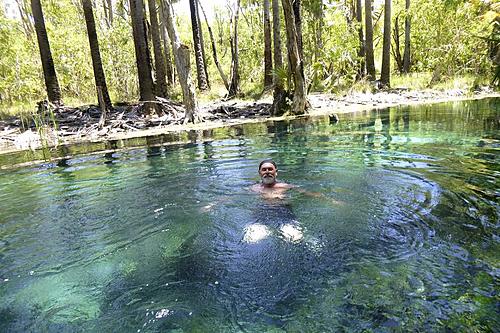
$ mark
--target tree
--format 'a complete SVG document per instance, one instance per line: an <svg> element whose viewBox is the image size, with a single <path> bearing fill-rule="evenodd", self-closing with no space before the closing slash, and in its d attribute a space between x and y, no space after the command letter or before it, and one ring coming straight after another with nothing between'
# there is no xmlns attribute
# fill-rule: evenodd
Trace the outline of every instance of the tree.
<svg viewBox="0 0 500 333"><path fill-rule="evenodd" d="M374 59L373 36L372 9L372 0L365 0L365 28L366 32L365 47L365 58L367 75L370 80L375 80L375 74L376 76L375 70Z"/></svg>
<svg viewBox="0 0 500 333"><path fill-rule="evenodd" d="M189 0L192 27L193 41L194 48L197 73L198 88L201 90L207 90L208 86L205 68L204 59L201 42L200 31L200 27L199 23L198 16L197 0Z"/></svg>
<svg viewBox="0 0 500 333"><path fill-rule="evenodd" d="M410 34L411 24L409 11L410 7L410 0L405 0L405 45L403 59L403 72L405 73L409 73L410 71Z"/></svg>
<svg viewBox="0 0 500 333"><path fill-rule="evenodd" d="M263 2L264 34L264 88L270 87L273 83L272 72L272 60L271 39L271 35L270 12L270 4L269 0L264 0Z"/></svg>
<svg viewBox="0 0 500 333"><path fill-rule="evenodd" d="M281 111L284 107L285 99L285 93L281 77L277 74L283 67L281 44L280 23L279 0L272 0L273 24L273 47L274 69L275 71L273 79L274 90L273 93L273 98L272 115L279 115Z"/></svg>
<svg viewBox="0 0 500 333"><path fill-rule="evenodd" d="M183 101L186 111L184 123L191 122L196 122L200 121L198 113L197 104L195 96L195 91L191 76L189 53L189 48L181 43L174 24L174 20L171 3L171 0L164 0L164 10L167 30L172 44L176 68L183 93Z"/></svg>
<svg viewBox="0 0 500 333"><path fill-rule="evenodd" d="M174 82L174 70L172 65L171 50L170 52L171 47L171 43L170 39L168 35L167 26L166 22L167 22L166 18L164 2L160 0L160 15L161 21L160 27L163 45L165 59L166 69L167 83L170 87Z"/></svg>
<svg viewBox="0 0 500 333"><path fill-rule="evenodd" d="M307 103L305 90L305 79L302 59L299 52L298 35L296 27L296 21L292 5L291 0L282 0L286 29L288 54L289 60L289 70L294 82L294 89L292 106L290 112L295 115L302 114L305 112Z"/></svg>
<svg viewBox="0 0 500 333"><path fill-rule="evenodd" d="M385 0L384 15L384 23L383 44L382 61L381 76L380 81L383 86L388 87L390 86L390 58L391 36L391 0Z"/></svg>
<svg viewBox="0 0 500 333"><path fill-rule="evenodd" d="M161 45L161 42L159 30L158 17L156 4L156 0L148 0L148 4L150 17L151 28L150 28L152 37L154 57L155 64L156 78L156 95L162 97L167 97L167 86L166 77L165 60Z"/></svg>
<svg viewBox="0 0 500 333"><path fill-rule="evenodd" d="M110 27L113 25L113 5L112 0L103 0L103 4L105 20L109 28Z"/></svg>
<svg viewBox="0 0 500 333"><path fill-rule="evenodd" d="M61 105L62 103L60 89L54 65L46 29L40 0L31 0L31 5L34 22L42 65L48 98L50 102L56 105Z"/></svg>
<svg viewBox="0 0 500 333"><path fill-rule="evenodd" d="M365 55L365 45L363 33L362 18L362 0L356 0L356 19L358 26L359 48L358 54L359 60L358 78L361 78L365 76L365 63L364 59Z"/></svg>
<svg viewBox="0 0 500 333"><path fill-rule="evenodd" d="M135 49L137 70L138 70L138 76L140 96L140 100L145 101L145 106L146 112L151 113L154 109L156 112L155 96L153 92L153 82L151 74L151 66L148 54L148 49L144 26L145 20L143 8L143 0L130 0L130 13L132 20L133 36Z"/></svg>
<svg viewBox="0 0 500 333"><path fill-rule="evenodd" d="M292 4L294 16L294 18L296 33L297 44L300 58L304 61L303 49L302 32L302 26L301 5L301 0L292 0Z"/></svg>
<svg viewBox="0 0 500 333"><path fill-rule="evenodd" d="M232 32L230 39L231 52L232 60L230 89L229 87L228 97L232 97L239 93L240 88L239 86L240 78L239 69L238 46L238 22L240 6L240 0L237 0L236 6L236 10L233 18L234 22L234 26L232 26L233 31Z"/></svg>
<svg viewBox="0 0 500 333"><path fill-rule="evenodd" d="M217 54L217 50L212 30L207 18L206 14L202 6L200 1L198 1L199 8L200 8L203 13L208 30L210 39L211 40L213 59L214 57L214 62L216 66L223 81L225 87L229 92L229 84L226 76L219 62Z"/></svg>
<svg viewBox="0 0 500 333"><path fill-rule="evenodd" d="M96 30L95 22L93 14L92 4L91 0L82 0L82 5L84 13L88 36L92 61L98 101L102 98L107 109L112 109L112 104L109 95L108 91L104 72L101 59L99 45Z"/></svg>

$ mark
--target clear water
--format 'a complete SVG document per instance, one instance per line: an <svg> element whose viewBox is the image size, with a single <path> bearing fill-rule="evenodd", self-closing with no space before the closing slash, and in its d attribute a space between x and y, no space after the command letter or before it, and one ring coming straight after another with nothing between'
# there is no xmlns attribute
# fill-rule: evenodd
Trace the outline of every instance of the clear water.
<svg viewBox="0 0 500 333"><path fill-rule="evenodd" d="M279 123L256 124L240 127L229 138L172 147L153 147L84 156L36 166L0 171L0 332L277 332L496 331L499 326L499 251L500 99L482 101L384 110L360 116L344 116L339 124L330 124L328 117ZM305 191L293 190L282 200L268 200L248 189L257 181L257 163L264 158L273 157L279 165L279 178ZM248 230L266 230L256 238L247 237Z"/></svg>

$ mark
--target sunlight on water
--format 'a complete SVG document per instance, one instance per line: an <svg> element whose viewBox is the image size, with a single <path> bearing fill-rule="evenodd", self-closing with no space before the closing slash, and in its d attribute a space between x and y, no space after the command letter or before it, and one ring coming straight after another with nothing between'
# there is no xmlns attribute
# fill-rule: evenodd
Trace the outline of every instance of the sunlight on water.
<svg viewBox="0 0 500 333"><path fill-rule="evenodd" d="M103 332L300 332L419 331L494 331L498 324L499 204L499 100L493 100L374 111L361 117L346 116L337 124L330 124L328 118L250 125L237 128L235 137L179 146L153 147L84 156L0 172L0 331ZM282 198L264 198L249 189L257 180L258 161L271 156L279 165L279 179L297 185Z"/></svg>

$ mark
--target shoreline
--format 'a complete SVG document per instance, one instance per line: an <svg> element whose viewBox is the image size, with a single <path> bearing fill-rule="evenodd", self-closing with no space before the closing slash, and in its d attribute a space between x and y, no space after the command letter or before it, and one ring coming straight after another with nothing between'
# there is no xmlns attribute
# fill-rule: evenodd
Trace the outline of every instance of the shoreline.
<svg viewBox="0 0 500 333"><path fill-rule="evenodd" d="M55 140L48 142L43 146L39 135L29 129L23 132L20 128L0 128L0 156L5 158L9 155L33 152L43 149L52 150L62 147L93 145L103 144L102 150L97 147L93 152L109 152L119 150L119 146L109 149L105 143L159 136L172 137L171 143L183 142L178 140L181 136L189 133L252 123L289 120L306 117L314 117L338 114L353 114L391 107L408 106L477 100L488 98L500 98L500 93L488 91L467 95L460 91L456 90L442 92L434 90L422 91L393 90L388 92L380 92L372 94L357 93L340 97L330 94L311 94L307 96L311 106L307 114L296 116L286 116L274 117L264 114L272 102L270 98L253 102L242 101L210 102L200 106L200 114L207 120L196 124L178 124L160 125L145 129L139 129L126 125L128 129L102 135L95 131L88 135L76 135L63 138L58 137L56 132ZM250 113L250 115L229 114L226 109L245 112L257 109L263 112ZM21 146L16 141L24 136L28 136L28 142ZM228 115L221 118L213 119L221 109ZM5 164L0 166L0 170L9 167ZM161 146L169 143L168 138L166 142L160 142ZM10 167L19 165L14 162ZM6 139L6 131L10 137ZM36 158L30 163L35 163Z"/></svg>

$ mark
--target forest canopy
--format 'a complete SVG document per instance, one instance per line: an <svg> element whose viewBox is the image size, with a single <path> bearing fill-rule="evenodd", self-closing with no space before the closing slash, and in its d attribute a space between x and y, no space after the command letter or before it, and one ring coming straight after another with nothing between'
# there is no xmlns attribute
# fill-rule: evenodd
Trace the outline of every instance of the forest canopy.
<svg viewBox="0 0 500 333"><path fill-rule="evenodd" d="M500 8L494 1L428 0L388 0L372 2L373 45L376 79L381 73L384 24L384 8L390 7L390 75L404 72L429 74L431 85L457 75L472 75L480 82L493 82L498 81ZM280 28L282 67L273 66L274 59L265 61L266 20L273 22L269 1L242 0L219 4L212 16L206 19L204 6L212 6L213 2L192 0L198 9L195 21L188 16L173 16L180 42L189 49L193 81L199 81L200 66L195 61L196 48L194 44L193 23L199 23L207 87L196 86L207 99L221 98L228 93L222 76L231 81L234 65L234 52L237 52L238 88L235 93L242 97L255 97L269 87L269 80L265 83L265 76L269 75L289 89L296 85L290 75L286 27L288 22L281 7L279 11L281 24ZM292 4L299 7L300 22L296 22L300 58L304 74L307 92L340 92L366 79L364 55L359 49L366 35L365 18L367 1L295 0ZM32 0L4 0L0 9L0 103L6 105L22 102L32 104L47 97L32 10ZM96 103L96 86L84 12L81 0L42 0L41 4L54 65L62 98L67 103ZM103 70L112 102L134 101L140 98L140 94L131 16L131 1L125 0L91 1ZM174 57L161 13L164 1L153 1L159 14L160 34L166 71L167 97L181 100L182 95L174 65ZM144 13L150 69L157 86L158 70L154 61L160 56L153 51L154 37L151 27L151 9L146 1L141 1ZM4 7L7 2L14 3L20 14L16 18L8 17ZM405 22L411 22L409 45L405 45ZM403 64L406 46L409 54L408 64ZM218 59L214 59L212 43L216 50Z"/></svg>

